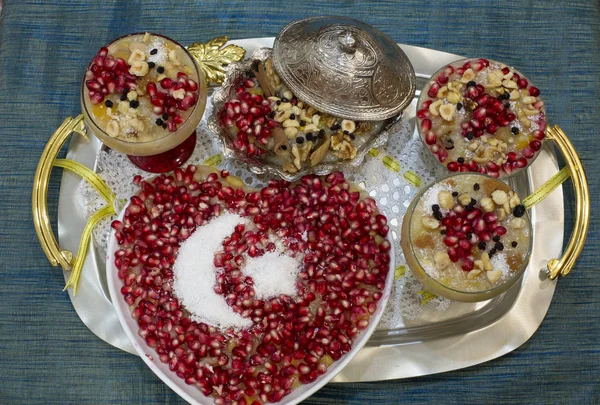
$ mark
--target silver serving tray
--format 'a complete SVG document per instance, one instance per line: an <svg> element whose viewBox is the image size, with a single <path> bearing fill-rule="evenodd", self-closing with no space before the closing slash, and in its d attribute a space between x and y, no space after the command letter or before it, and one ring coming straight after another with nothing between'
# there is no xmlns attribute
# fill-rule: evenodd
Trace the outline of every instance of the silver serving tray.
<svg viewBox="0 0 600 405"><path fill-rule="evenodd" d="M396 329L375 331L369 342L333 381L338 382L372 381L413 377L468 367L499 357L517 348L529 339L540 325L550 305L557 281L550 281L541 271L546 265L549 258L561 256L564 227L563 191L560 187L531 210L534 230L533 250L530 265L521 282L500 297L481 303L453 303L443 313L427 307L416 320L406 320L404 326ZM83 269L78 292L75 297L69 289L70 298L79 317L92 332L108 343L130 353L136 353L120 325L110 299L106 281L104 252L90 248ZM65 170L62 178L58 209L58 235L61 248L77 252L81 233L87 220L78 192L80 178ZM546 143L541 153L529 169L510 180L511 186L522 196L538 188L558 170L557 159L550 143ZM411 46L401 45L414 67L417 77L417 89L422 88L429 77L445 64L461 58L457 55ZM78 136L73 136L67 157L94 169L101 144L94 136L88 141ZM272 47L273 37L231 41L247 49L249 54L261 47ZM403 114L414 128L415 109L414 102Z"/></svg>

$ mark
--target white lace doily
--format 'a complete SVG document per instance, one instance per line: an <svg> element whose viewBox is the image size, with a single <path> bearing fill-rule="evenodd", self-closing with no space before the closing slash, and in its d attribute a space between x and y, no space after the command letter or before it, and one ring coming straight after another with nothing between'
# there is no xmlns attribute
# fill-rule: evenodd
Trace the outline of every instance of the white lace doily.
<svg viewBox="0 0 600 405"><path fill-rule="evenodd" d="M427 150L410 124L405 121L390 133L390 139L385 147L379 148L377 156L367 155L363 166L345 170L345 175L348 180L360 185L377 201L380 208L389 220L390 231L395 241L396 280L388 305L378 326L379 330L394 329L404 327L407 322L418 320L424 310L445 311L449 305L449 301L429 294L404 266L405 261L399 243L400 228L405 211L414 195L419 188L413 179L415 173L420 178L421 184L425 185L444 173ZM134 176L139 175L143 178L152 178L154 174L145 172L133 165L125 155L114 150L100 151L98 159L98 172L115 194L118 201L127 201L139 188L131 183ZM195 150L186 164L201 164L209 157L219 154L221 145L208 129L204 118L197 129L197 142ZM267 184L268 177L254 175L241 164L231 160L223 160L217 167L241 178L250 186L259 188ZM88 218L96 211L105 205L105 202L89 184L82 180L78 190L82 197L83 210ZM102 248L106 248L112 219L106 219L99 224L94 231L94 242ZM205 116L210 116L212 106L208 104Z"/></svg>

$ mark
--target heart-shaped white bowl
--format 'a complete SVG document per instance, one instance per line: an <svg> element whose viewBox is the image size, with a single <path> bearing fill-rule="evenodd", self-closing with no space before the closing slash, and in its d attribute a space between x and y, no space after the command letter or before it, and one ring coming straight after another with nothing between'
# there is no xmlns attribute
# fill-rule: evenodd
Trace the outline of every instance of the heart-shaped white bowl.
<svg viewBox="0 0 600 405"><path fill-rule="evenodd" d="M187 384L173 372L169 368L168 364L160 362L156 353L138 333L139 328L137 322L132 316L128 305L124 300L120 290L123 285L117 274L118 270L114 264L114 253L120 248L113 231L110 236L108 246L108 253L106 263L108 285L112 301L120 322L129 339L142 359L153 372L174 391L189 403L196 405L207 405L214 404L214 398L205 396L196 386ZM307 398L333 379L353 358L367 342L377 325L389 300L394 278L394 242L389 234L388 239L391 245L390 253L390 263L385 286L378 304L377 309L370 319L368 327L355 337L351 350L329 366L325 374L321 375L313 383L301 385L277 403L283 405L290 405L299 403ZM119 220L123 219L125 207L119 216Z"/></svg>

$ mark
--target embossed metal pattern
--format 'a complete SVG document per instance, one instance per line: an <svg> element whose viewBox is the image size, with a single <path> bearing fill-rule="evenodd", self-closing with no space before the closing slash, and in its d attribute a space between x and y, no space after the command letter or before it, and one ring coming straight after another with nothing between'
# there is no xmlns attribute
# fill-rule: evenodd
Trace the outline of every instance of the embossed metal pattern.
<svg viewBox="0 0 600 405"><path fill-rule="evenodd" d="M290 90L304 101L320 110L339 117L356 120L380 120L389 118L401 112L411 101L415 93L416 81L414 70L409 60L399 47L384 34L365 23L344 17L315 17L293 22L284 28L275 40L273 58L276 70Z"/></svg>

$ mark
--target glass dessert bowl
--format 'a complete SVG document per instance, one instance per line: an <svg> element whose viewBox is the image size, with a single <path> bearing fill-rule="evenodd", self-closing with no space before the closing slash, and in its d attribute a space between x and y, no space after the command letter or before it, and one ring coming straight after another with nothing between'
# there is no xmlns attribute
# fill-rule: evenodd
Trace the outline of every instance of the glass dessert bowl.
<svg viewBox="0 0 600 405"><path fill-rule="evenodd" d="M205 108L207 95L205 79L193 58L182 45L162 35L147 33L136 33L119 38L99 50L86 70L81 86L81 103L86 125L104 144L129 156L133 163L145 170L153 172L166 172L184 163L195 147L195 131L202 117Z"/></svg>
<svg viewBox="0 0 600 405"><path fill-rule="evenodd" d="M532 247L532 227L530 218L518 195L501 181L486 175L470 173L463 173L448 177L429 186L417 194L409 206L403 220L401 244L407 264L417 279L431 292L452 300L473 302L486 300L505 292L520 279L528 265Z"/></svg>
<svg viewBox="0 0 600 405"><path fill-rule="evenodd" d="M450 64L436 72L421 93L417 108L417 127L421 137L433 155L451 172L467 171L484 173L497 178L503 178L517 173L529 166L538 155L545 137L546 119L544 103L539 97L540 91L530 83L526 77L513 68L499 62L486 59L463 59Z"/></svg>

